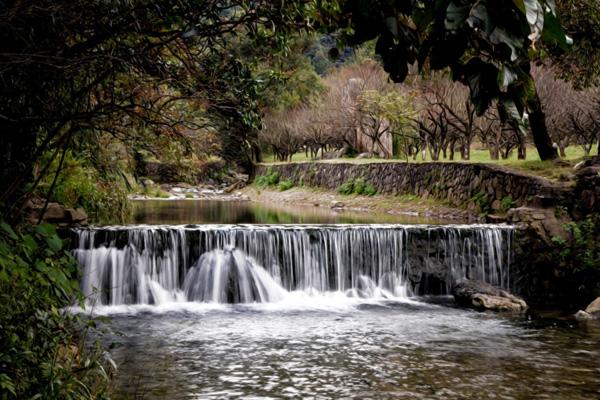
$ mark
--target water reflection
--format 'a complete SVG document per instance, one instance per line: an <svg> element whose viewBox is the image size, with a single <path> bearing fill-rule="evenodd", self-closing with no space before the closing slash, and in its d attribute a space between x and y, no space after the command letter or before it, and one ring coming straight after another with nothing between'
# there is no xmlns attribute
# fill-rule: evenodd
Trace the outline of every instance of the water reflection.
<svg viewBox="0 0 600 400"><path fill-rule="evenodd" d="M282 224L357 223L386 223L409 224L438 224L451 222L455 223L458 221L445 221L438 219L407 215L397 215L366 213L345 211L335 211L325 208L301 206L295 207L286 207L275 205L267 205L253 202L243 201L180 200L133 200L134 210L131 223L141 224Z"/></svg>

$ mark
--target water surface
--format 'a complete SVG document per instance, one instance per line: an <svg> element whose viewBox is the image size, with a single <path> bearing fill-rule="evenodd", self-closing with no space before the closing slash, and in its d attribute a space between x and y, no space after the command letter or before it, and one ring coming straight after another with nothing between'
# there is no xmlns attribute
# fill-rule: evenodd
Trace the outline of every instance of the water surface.
<svg viewBox="0 0 600 400"><path fill-rule="evenodd" d="M134 210L131 223L142 224L288 224L371 223L420 224L433 224L456 223L457 219L452 221L408 214L399 215L343 210L335 210L325 207L319 207L299 206L295 207L272 204L266 204L247 201L231 201L191 200L139 200L133 201Z"/></svg>
<svg viewBox="0 0 600 400"><path fill-rule="evenodd" d="M172 301L154 304L127 304L96 306L93 313L109 316L112 321L108 326L113 332L102 340L119 344L110 352L117 364L114 399L269 399L292 398L329 399L600 399L600 323L582 322L555 315L540 319L467 310L456 308L449 297L407 298L400 296L349 297L346 292L334 290L313 290L306 287L302 290L292 290L279 301L236 305L208 302ZM134 222L140 224L229 224L438 223L443 222L383 215L335 213L328 209L286 209L249 203L185 201L137 202ZM408 271L418 262L427 265L444 260L439 255L454 253L463 263L475 241L467 237L463 246L426 246L414 262L404 258ZM165 253L165 241L159 239L156 258L146 247L155 242L144 239L139 246L132 242L147 258L147 269L160 278L169 262L180 265L173 255L184 251ZM107 256L89 259L102 260L107 271L126 262L128 256L119 249L107 250ZM264 243L260 246L273 251L273 256L264 258L279 265L285 252ZM357 246L352 242L346 256L337 258L352 263L362 258L352 255ZM386 254L379 246L370 246L375 260ZM289 243L295 254L302 248ZM309 239L306 248L320 242Z"/></svg>
<svg viewBox="0 0 600 400"><path fill-rule="evenodd" d="M449 306L415 302L379 302L351 303L345 300L328 299L315 304L304 302L282 305L192 306L173 309L122 307L113 317L113 328L126 334L118 339L123 344L112 353L119 365L117 398L132 398L142 394L145 399L295 398L424 399L596 399L600 393L600 325L554 320L528 321L524 319L457 309Z"/></svg>

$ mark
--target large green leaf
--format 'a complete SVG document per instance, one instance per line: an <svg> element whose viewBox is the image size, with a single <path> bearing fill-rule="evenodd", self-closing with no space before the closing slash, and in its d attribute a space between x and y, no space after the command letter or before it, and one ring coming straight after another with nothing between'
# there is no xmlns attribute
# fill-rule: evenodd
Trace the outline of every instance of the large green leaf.
<svg viewBox="0 0 600 400"><path fill-rule="evenodd" d="M465 22L469 16L471 6L467 4L457 4L457 2L451 2L448 7L446 11L446 17L444 23L446 30L457 30L463 27Z"/></svg>

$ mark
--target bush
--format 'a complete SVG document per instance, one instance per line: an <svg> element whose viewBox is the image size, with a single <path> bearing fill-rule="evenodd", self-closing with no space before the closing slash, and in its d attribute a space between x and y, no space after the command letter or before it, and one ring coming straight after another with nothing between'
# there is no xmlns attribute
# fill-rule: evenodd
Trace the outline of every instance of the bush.
<svg viewBox="0 0 600 400"><path fill-rule="evenodd" d="M285 191L291 189L294 185L292 180L291 179L290 179L279 182L278 187L280 191Z"/></svg>
<svg viewBox="0 0 600 400"><path fill-rule="evenodd" d="M356 194L362 194L365 188L366 184L364 178L356 178L354 182L354 188L353 192Z"/></svg>
<svg viewBox="0 0 600 400"><path fill-rule="evenodd" d="M96 169L85 165L80 161L69 155L65 159L63 169L60 173L49 199L71 208L84 208L92 222L105 223L120 223L126 221L131 213L131 206L128 200L128 189L125 175L102 177ZM46 197L54 177L53 173L45 177L40 184L38 190L38 196Z"/></svg>
<svg viewBox="0 0 600 400"><path fill-rule="evenodd" d="M343 183L338 189L338 193L345 195L349 195L353 194L371 196L376 194L377 190L371 185L367 183L364 178L358 178L354 180L349 180Z"/></svg>
<svg viewBox="0 0 600 400"><path fill-rule="evenodd" d="M502 198L500 202L501 208L502 211L505 212L514 207L515 204L511 196L504 196L506 197Z"/></svg>
<svg viewBox="0 0 600 400"><path fill-rule="evenodd" d="M101 349L86 350L82 338L81 326L92 327L78 317L66 313L60 309L83 299L78 289L77 263L63 245L52 225L43 225L32 228L23 233L16 233L7 223L0 222L0 343L0 390L2 399L36 398L45 399L79 399L102 398L108 387L109 375L102 362Z"/></svg>
<svg viewBox="0 0 600 400"><path fill-rule="evenodd" d="M480 213L486 214L490 212L491 210L491 205L488 199L488 195L485 193L479 191L472 195L471 201L476 205Z"/></svg>
<svg viewBox="0 0 600 400"><path fill-rule="evenodd" d="M564 226L571 236L567 239L553 236L554 251L551 257L551 261L557 262L561 268L565 285L572 295L580 297L585 301L589 301L600 295L600 216L588 216L584 221L570 222Z"/></svg>
<svg viewBox="0 0 600 400"><path fill-rule="evenodd" d="M353 193L354 191L354 182L352 181L346 181L338 188L338 192L341 194L345 195L349 195Z"/></svg>
<svg viewBox="0 0 600 400"><path fill-rule="evenodd" d="M377 192L376 188L369 184L366 184L363 190L363 193L361 194L368 196L372 196L376 194Z"/></svg>
<svg viewBox="0 0 600 400"><path fill-rule="evenodd" d="M279 175L276 171L275 173L270 166L267 170L265 175L261 175L257 176L254 180L255 185L261 188L273 186L277 185L279 182Z"/></svg>

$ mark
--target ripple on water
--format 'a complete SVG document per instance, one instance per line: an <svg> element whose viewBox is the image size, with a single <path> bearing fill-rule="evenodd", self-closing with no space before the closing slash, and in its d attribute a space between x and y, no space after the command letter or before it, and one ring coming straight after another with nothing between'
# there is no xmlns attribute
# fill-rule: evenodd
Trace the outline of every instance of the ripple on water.
<svg viewBox="0 0 600 400"><path fill-rule="evenodd" d="M535 327L523 321L436 305L413 302L404 303L386 303L381 305L373 304L354 306L345 310L298 309L287 312L273 307L233 306L202 310L112 313L113 329L125 333L117 339L123 343L112 354L119 365L117 378L118 396L126 397L144 392L144 399L251 398L311 397L316 398L406 398L449 399L472 398L558 398L581 399L595 398L600 391L600 356L599 352L600 330L579 327Z"/></svg>

